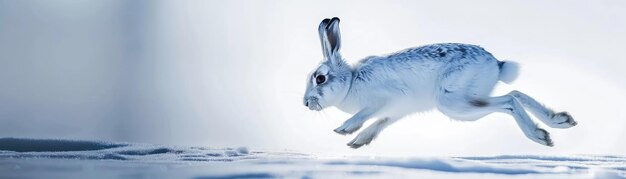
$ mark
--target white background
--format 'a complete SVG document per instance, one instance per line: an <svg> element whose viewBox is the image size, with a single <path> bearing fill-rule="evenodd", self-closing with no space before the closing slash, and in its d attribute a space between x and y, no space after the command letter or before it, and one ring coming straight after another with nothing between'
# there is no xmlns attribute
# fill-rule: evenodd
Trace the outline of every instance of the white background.
<svg viewBox="0 0 626 179"><path fill-rule="evenodd" d="M383 155L446 155L549 154L626 154L626 111L626 74L622 43L626 42L626 5L623 1L413 1L223 1L8 1L0 0L0 136L110 140L177 145L223 147L249 146L251 150L289 150L330 154ZM331 132L350 116L332 108L321 112L308 111L302 104L306 77L322 58L316 27L322 19L335 16L341 17L342 54L351 64L369 55L382 55L410 47L442 42L470 43L482 46L499 59L518 61L522 66L520 77L511 85L498 84L495 94L503 94L515 89L526 93L558 111L569 111L580 124L572 129L549 129L556 146L549 148L534 143L526 138L510 116L494 114L475 122L451 121L435 110L409 116L385 130L371 145L354 151L344 145L355 136L342 136Z"/></svg>

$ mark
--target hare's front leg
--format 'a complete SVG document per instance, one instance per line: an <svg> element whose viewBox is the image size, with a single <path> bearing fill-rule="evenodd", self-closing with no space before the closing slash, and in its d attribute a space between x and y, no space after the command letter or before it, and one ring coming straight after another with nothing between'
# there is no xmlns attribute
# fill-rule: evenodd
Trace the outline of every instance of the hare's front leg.
<svg viewBox="0 0 626 179"><path fill-rule="evenodd" d="M356 131L369 119L379 110L379 108L369 107L364 109L363 109L347 120L339 127L333 130L337 133L343 135L350 134Z"/></svg>
<svg viewBox="0 0 626 179"><path fill-rule="evenodd" d="M347 144L350 147L355 149L360 147L364 145L368 145L371 141L377 137L382 130L396 121L401 118L394 118L386 117L388 118L383 118L378 120L359 133L354 139Z"/></svg>

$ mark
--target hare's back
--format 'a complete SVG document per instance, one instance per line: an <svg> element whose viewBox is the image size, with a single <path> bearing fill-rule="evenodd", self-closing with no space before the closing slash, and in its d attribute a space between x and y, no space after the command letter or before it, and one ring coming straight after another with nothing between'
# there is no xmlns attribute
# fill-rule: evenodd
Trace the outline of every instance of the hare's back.
<svg viewBox="0 0 626 179"><path fill-rule="evenodd" d="M391 54L386 57L389 59L395 61L431 61L447 63L462 60L475 61L492 60L496 60L491 54L481 47L476 45L456 43L440 43L438 44L432 44L408 49Z"/></svg>
<svg viewBox="0 0 626 179"><path fill-rule="evenodd" d="M373 75L380 79L385 79L385 77L395 78L397 76L405 76L410 78L414 73L422 77L426 77L438 74L448 69L471 64L479 64L492 63L496 67L497 61L491 54L479 46L475 45L456 43L441 43L439 44L433 44L407 49L385 56L371 56L361 60L355 67L356 79L366 79Z"/></svg>

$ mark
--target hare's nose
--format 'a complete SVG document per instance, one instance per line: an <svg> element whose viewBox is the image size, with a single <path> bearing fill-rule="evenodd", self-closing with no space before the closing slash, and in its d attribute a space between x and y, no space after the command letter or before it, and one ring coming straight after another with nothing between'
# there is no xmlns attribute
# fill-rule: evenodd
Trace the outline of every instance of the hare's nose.
<svg viewBox="0 0 626 179"><path fill-rule="evenodd" d="M317 99L316 97L310 96L311 97L306 97L303 102L305 103L303 104L307 107L311 108L311 107L316 105L317 103L318 105Z"/></svg>

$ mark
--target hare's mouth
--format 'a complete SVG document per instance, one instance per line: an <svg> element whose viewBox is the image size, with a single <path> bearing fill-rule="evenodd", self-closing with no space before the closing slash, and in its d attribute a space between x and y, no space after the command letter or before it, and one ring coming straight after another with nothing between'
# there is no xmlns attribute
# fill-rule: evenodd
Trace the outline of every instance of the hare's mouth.
<svg viewBox="0 0 626 179"><path fill-rule="evenodd" d="M310 102L312 103L308 106L310 110L319 111L323 110L322 109L321 105L316 101L312 102Z"/></svg>

